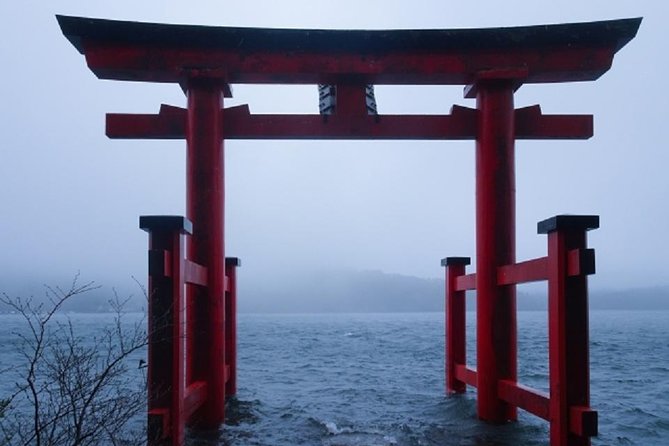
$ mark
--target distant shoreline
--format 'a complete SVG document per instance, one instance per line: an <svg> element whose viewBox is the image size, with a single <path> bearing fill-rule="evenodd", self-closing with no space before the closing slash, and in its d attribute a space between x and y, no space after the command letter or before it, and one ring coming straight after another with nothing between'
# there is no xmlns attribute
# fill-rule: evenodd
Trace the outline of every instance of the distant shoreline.
<svg viewBox="0 0 669 446"><path fill-rule="evenodd" d="M424 278L386 273L379 271L361 271L333 270L263 278L245 277L239 282L238 297L238 309L239 313L276 314L385 313L444 312L444 279ZM669 285L640 288L618 289L589 289L589 306L591 310L609 310L632 311L636 310L669 311ZM108 301L112 290L106 287L84 295L75 297L65 304L62 311L89 314L111 311ZM545 288L529 289L520 287L517 293L517 306L519 311L547 311L547 298ZM148 304L143 295L135 294L123 308L128 312L143 312ZM467 306L470 311L474 309L474 296L468 292ZM7 314L9 309L0 305L0 313ZM33 299L36 304L46 301L38 297ZM31 295L18 292L11 295ZM22 288L15 284L17 291Z"/></svg>
<svg viewBox="0 0 669 446"><path fill-rule="evenodd" d="M269 312L263 312L241 311L238 315L249 315L292 316L315 315L341 315L386 314L441 314L441 311L347 311L325 312ZM627 309L605 308L590 308L590 313L605 312L669 312L669 308L655 309L645 309L641 308ZM110 311L60 311L55 314L66 315L112 315L117 313ZM544 312L547 310L535 309L518 309L517 311L522 313ZM0 311L0 316L22 316L16 313ZM136 311L125 312L124 315L143 315L144 313ZM468 309L467 313L475 313L475 309Z"/></svg>

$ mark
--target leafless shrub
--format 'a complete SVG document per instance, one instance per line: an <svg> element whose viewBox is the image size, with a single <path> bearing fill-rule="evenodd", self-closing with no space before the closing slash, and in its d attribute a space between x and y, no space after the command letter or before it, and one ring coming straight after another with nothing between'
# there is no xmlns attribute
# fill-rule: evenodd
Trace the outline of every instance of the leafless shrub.
<svg viewBox="0 0 669 446"><path fill-rule="evenodd" d="M119 445L144 444L142 428L131 429L131 424L146 407L145 379L137 375L144 371L137 368L136 355L148 344L144 320L129 322L124 319L124 306L128 303L115 293L109 303L112 310L111 323L100 327L92 337L81 335L69 317L57 317L56 313L70 299L90 292L98 288L93 282L79 284L77 275L67 289L46 287L47 303L37 304L31 299L11 298L6 294L0 295L0 300L26 322L26 330L14 334L20 338L19 344L25 367L20 369L13 394L4 396L0 408L0 444L48 446Z"/></svg>

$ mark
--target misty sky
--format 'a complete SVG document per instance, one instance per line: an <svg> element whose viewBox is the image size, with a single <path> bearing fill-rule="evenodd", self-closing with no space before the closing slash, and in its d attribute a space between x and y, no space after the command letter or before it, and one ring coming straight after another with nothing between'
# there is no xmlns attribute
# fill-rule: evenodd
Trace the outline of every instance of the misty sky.
<svg viewBox="0 0 669 446"><path fill-rule="evenodd" d="M130 284L132 275L145 279L147 235L138 228L138 215L185 213L185 141L111 141L104 136L105 112L156 113L161 102L185 107L185 97L178 86L100 81L87 69L84 59L60 33L54 14L129 20L228 26L347 29L492 27L644 17L638 37L616 55L612 70L596 82L521 87L516 96L517 107L539 103L546 113L595 114L595 137L587 141L520 141L517 145L517 235L519 260L545 255L546 239L536 233L536 222L559 213L601 214L601 229L591 233L590 244L597 250L598 272L591 282L594 287L669 285L669 273L665 264L669 233L666 113L669 97L663 78L669 70L666 53L669 6L659 1L491 1L473 2L367 0L309 1L83 1L0 1L0 52L3 105L0 109L0 206L0 279L15 276L47 281L76 273L110 286ZM226 253L243 258L241 281L310 269L376 270L425 277L441 277L441 257L474 255L474 141L411 142L231 141L226 143ZM474 101L462 98L462 87L376 87L379 113L447 113L453 103L474 107ZM230 105L248 103L254 113L318 113L316 86L234 86Z"/></svg>

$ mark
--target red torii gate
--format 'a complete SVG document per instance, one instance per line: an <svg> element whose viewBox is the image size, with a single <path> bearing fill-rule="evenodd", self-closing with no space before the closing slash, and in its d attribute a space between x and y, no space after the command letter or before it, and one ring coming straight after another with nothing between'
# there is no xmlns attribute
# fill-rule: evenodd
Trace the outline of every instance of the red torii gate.
<svg viewBox="0 0 669 446"><path fill-rule="evenodd" d="M62 32L85 58L90 69L101 79L179 83L187 96L187 109L163 105L157 115L107 114L107 135L112 138L187 139L187 217L141 217L140 226L150 232L149 441L153 444L182 444L185 422L196 428L217 428L224 420L225 395L235 394L235 268L238 259L225 259L224 240L223 140L228 139L476 139L476 274L464 275L465 258L444 258L447 269L447 389L461 393L466 383L477 387L478 418L498 423L516 419L517 406L551 421L551 445L588 445L597 428L596 412L589 408L586 275L594 272L594 251L586 249L585 231L599 226L597 216L557 217L540 223L539 230L549 234L549 257L515 264L515 197L514 148L516 139L586 139L592 136L592 115L542 115L539 105L515 110L513 94L522 84L596 80L610 68L615 53L634 37L642 19L494 29L357 31L293 30L189 26L141 23L58 16ZM517 384L515 283L549 279L551 391L547 396ZM230 83L321 84L335 86L334 113L325 115L255 115L245 106L224 109L223 98L231 96ZM477 109L454 106L449 115L381 115L367 111L367 84L465 85L465 97L476 98ZM462 295L468 288L477 290L477 370L465 365ZM577 306L566 301L566 296L579 300ZM191 234L185 251L183 234ZM186 284L192 285L187 296L182 295ZM567 361L570 353L579 359Z"/></svg>

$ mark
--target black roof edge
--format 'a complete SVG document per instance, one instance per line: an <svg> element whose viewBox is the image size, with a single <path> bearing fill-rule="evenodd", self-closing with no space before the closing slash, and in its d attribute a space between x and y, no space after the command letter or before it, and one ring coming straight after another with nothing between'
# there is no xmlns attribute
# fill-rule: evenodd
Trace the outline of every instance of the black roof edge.
<svg viewBox="0 0 669 446"><path fill-rule="evenodd" d="M355 50L363 52L381 51L390 49L402 51L423 51L469 49L480 49L572 45L610 46L617 51L635 37L642 21L642 17L591 22L496 28L462 29L337 30L219 27L192 25L182 25L124 21L55 15L63 33L79 52L83 54L83 39L138 44L168 44L177 47L192 47L234 49L242 51L265 50L326 51L334 52Z"/></svg>

